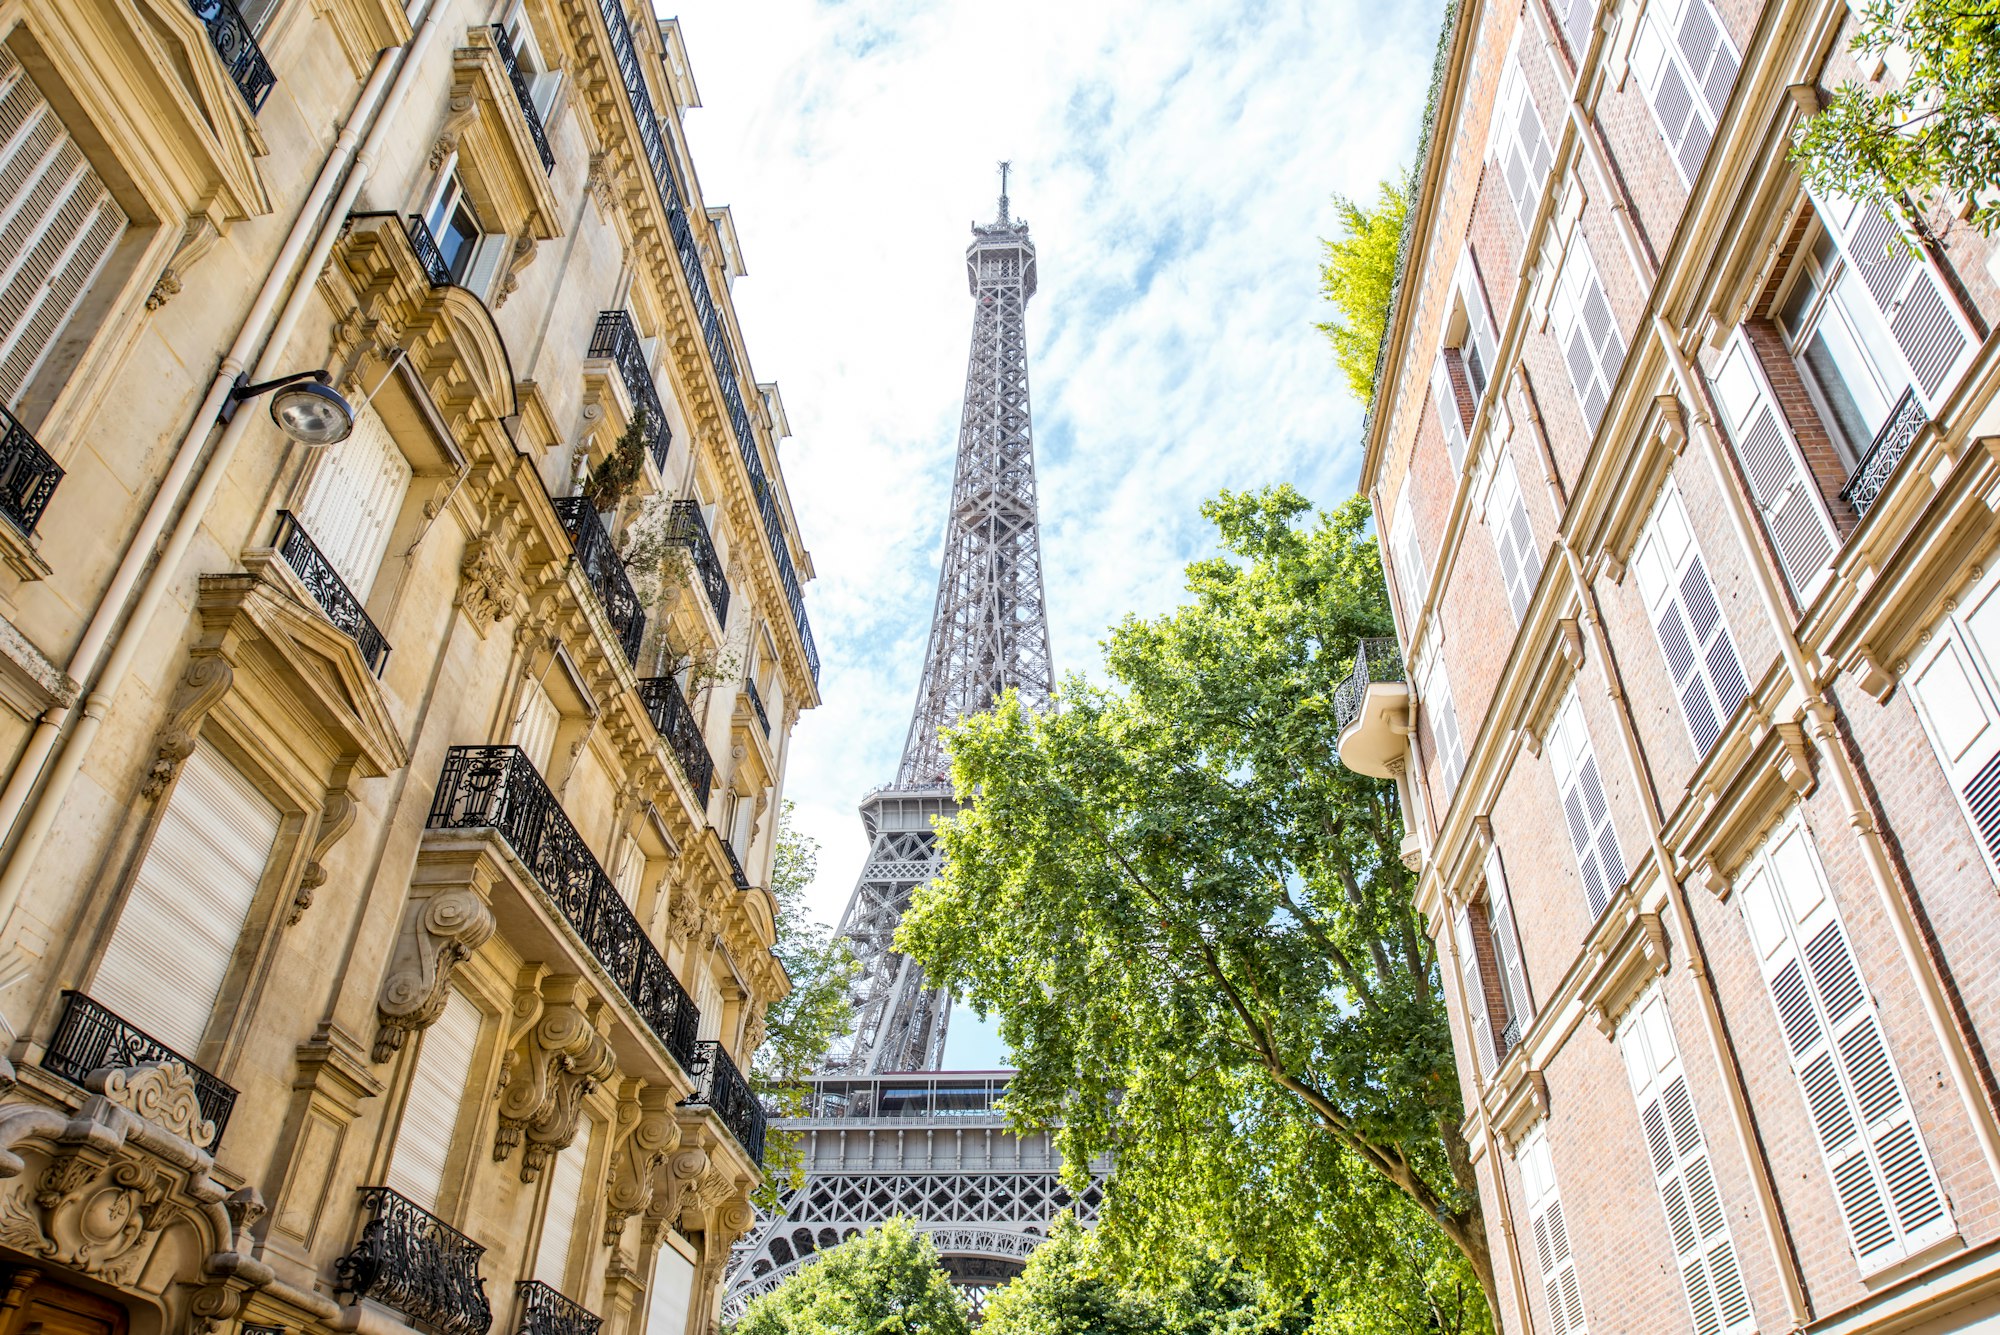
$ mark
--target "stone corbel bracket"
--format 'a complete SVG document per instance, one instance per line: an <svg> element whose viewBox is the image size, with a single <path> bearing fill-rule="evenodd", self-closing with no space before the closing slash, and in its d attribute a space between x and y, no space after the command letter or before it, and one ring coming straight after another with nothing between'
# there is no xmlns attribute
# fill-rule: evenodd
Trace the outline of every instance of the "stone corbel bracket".
<svg viewBox="0 0 2000 1335"><path fill-rule="evenodd" d="M376 1063L389 1061L412 1033L433 1023L444 1010L452 971L494 935L496 925L490 906L492 867L475 860L463 863L454 860L433 868L438 872L463 874L431 884L415 884L378 998L378 1029L371 1056Z"/></svg>
<svg viewBox="0 0 2000 1335"><path fill-rule="evenodd" d="M652 1203L656 1173L667 1157L680 1145L681 1131L673 1111L673 1091L664 1085L642 1087L635 1096L620 1101L619 1124L622 1133L612 1162L604 1228L604 1245L616 1248L630 1216L646 1211Z"/></svg>
<svg viewBox="0 0 2000 1335"><path fill-rule="evenodd" d="M588 982L578 975L561 975L542 981L540 1014L508 1055L499 1090L499 1122L493 1153L495 1161L506 1161L516 1144L523 1144L522 1181L533 1183L551 1156L570 1145L577 1133L584 1098L616 1069L616 1058L603 1032L602 1002Z"/></svg>

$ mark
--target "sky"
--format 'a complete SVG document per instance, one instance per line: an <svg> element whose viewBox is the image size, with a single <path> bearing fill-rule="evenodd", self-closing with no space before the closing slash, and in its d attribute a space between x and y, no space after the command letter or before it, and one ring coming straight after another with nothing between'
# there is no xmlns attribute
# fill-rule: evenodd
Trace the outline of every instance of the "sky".
<svg viewBox="0 0 2000 1335"><path fill-rule="evenodd" d="M1319 238L1336 235L1334 192L1364 199L1412 158L1441 12L1439 0L1408 4L1234 0L680 0L678 14L702 104L685 116L704 198L730 207L748 273L732 289L756 379L778 382L793 433L780 462L815 572L806 597L822 660L822 706L801 717L784 782L798 827L821 845L813 909L836 923L867 852L856 803L893 777L911 714L935 593L972 316L963 260L970 224L995 215L998 160L1012 161L1011 212L1031 225L1040 274L1027 329L1046 590L1056 671L1101 674L1101 639L1125 614L1162 614L1182 600L1182 567L1214 550L1199 504L1217 492L1288 481L1325 505L1355 490L1361 407L1347 395L1317 323L1330 313L1318 296ZM946 1064L988 1068L1004 1057L991 1025L955 1010Z"/></svg>

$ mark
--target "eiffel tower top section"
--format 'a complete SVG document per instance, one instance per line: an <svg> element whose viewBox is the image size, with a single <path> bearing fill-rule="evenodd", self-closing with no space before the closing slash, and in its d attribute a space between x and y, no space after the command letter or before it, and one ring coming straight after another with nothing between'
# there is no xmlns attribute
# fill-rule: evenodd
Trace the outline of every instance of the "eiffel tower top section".
<svg viewBox="0 0 2000 1335"><path fill-rule="evenodd" d="M975 314L939 591L914 714L900 766L897 787L917 789L949 785L949 765L938 732L969 714L982 712L1010 687L1032 708L1045 706L1053 687L1039 541L1024 311L1036 288L1036 258L1027 223L1010 218L1006 188L1007 164L1003 164L997 220L974 227L966 261Z"/></svg>

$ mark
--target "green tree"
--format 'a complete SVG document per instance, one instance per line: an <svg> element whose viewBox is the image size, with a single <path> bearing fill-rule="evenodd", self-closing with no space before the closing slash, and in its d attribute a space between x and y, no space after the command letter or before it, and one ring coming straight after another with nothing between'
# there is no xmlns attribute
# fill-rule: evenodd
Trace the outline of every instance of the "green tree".
<svg viewBox="0 0 2000 1335"><path fill-rule="evenodd" d="M1355 640L1389 632L1390 614L1366 504L1358 498L1305 524L1310 505L1291 487L1220 497L1205 507L1228 554L1187 568L1193 601L1159 620L1126 619L1106 643L1111 690L1069 679L1057 710L1035 717L1011 696L952 735L955 787L979 799L943 828L944 875L916 895L897 944L982 1012L996 1011L1018 1067L1007 1102L1018 1123L1055 1126L1072 1177L1100 1153L1116 1165L1100 1227L1119 1256L1160 1279L1195 1245L1240 1258L1285 1295L1313 1294L1331 1272L1367 1256L1420 1307L1449 1312L1443 1329L1483 1329L1492 1273L1432 944L1413 908L1395 788L1337 763L1334 692L1350 673ZM1408 1248L1413 1222L1452 1250Z"/></svg>
<svg viewBox="0 0 2000 1335"><path fill-rule="evenodd" d="M1821 111L1804 120L1791 153L1808 182L1819 192L1859 198L1948 195L1972 204L1971 221L1985 234L2000 227L2000 119L2000 0L1873 0L1862 10L1851 48L1869 64L1884 58L1899 69L1879 90L1851 81L1834 90Z"/></svg>
<svg viewBox="0 0 2000 1335"><path fill-rule="evenodd" d="M1322 239L1321 296L1335 306L1339 314L1316 327L1329 339L1352 394L1365 405L1372 402L1379 351L1385 331L1409 195L1408 176L1381 182L1373 209L1365 208L1342 194L1333 197L1343 234L1333 240Z"/></svg>
<svg viewBox="0 0 2000 1335"><path fill-rule="evenodd" d="M968 1335L970 1329L965 1307L940 1266L931 1240L899 1217L821 1253L782 1282L776 1289L751 1303L734 1335Z"/></svg>

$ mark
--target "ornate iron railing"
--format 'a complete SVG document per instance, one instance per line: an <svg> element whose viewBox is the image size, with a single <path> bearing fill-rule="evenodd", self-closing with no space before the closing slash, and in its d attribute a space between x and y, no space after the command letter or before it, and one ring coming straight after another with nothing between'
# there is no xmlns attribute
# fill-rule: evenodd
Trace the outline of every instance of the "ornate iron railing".
<svg viewBox="0 0 2000 1335"><path fill-rule="evenodd" d="M667 221L677 257L685 277L695 312L760 516L810 672L817 683L819 660L784 528L740 388L740 380L724 324L709 284L665 142L621 0L598 0L614 58Z"/></svg>
<svg viewBox="0 0 2000 1335"><path fill-rule="evenodd" d="M692 1074L699 1012L525 753L515 746L454 746L447 753L426 827L433 829L496 829L534 876L545 898L569 924L670 1054Z"/></svg>
<svg viewBox="0 0 2000 1335"><path fill-rule="evenodd" d="M1521 1041L1521 1022L1517 1019L1509 1021L1503 1028L1498 1036L1496 1056L1497 1060L1504 1060L1507 1054Z"/></svg>
<svg viewBox="0 0 2000 1335"><path fill-rule="evenodd" d="M447 1335L485 1335L493 1318L478 1263L485 1249L424 1209L387 1187L362 1187L362 1204L371 1216L354 1248L336 1263L337 1291L374 1299Z"/></svg>
<svg viewBox="0 0 2000 1335"><path fill-rule="evenodd" d="M414 214L408 216L408 235L417 257L433 288L452 285L452 275L433 234L423 218Z"/></svg>
<svg viewBox="0 0 2000 1335"><path fill-rule="evenodd" d="M705 807L713 783L714 763L692 710L676 681L670 677L642 678L638 684L640 697L657 731L673 753L686 779L695 790L698 802Z"/></svg>
<svg viewBox="0 0 2000 1335"><path fill-rule="evenodd" d="M500 55L545 173L551 173L554 165L554 156L546 136L545 128L526 79L521 70L510 38L504 26L496 23L490 30L494 44Z"/></svg>
<svg viewBox="0 0 2000 1335"><path fill-rule="evenodd" d="M202 1117L214 1125L215 1138L207 1148L211 1151L220 1141L233 1110L238 1091L80 991L63 991L64 1009L40 1063L43 1068L82 1086L94 1071L158 1062L178 1062L193 1078Z"/></svg>
<svg viewBox="0 0 2000 1335"><path fill-rule="evenodd" d="M64 476L64 471L43 448L28 429L4 407L0 407L0 510L25 536L33 533L54 492Z"/></svg>
<svg viewBox="0 0 2000 1335"><path fill-rule="evenodd" d="M767 1115L749 1083L719 1042L704 1041L698 1045L695 1092L681 1106L704 1106L713 1111L753 1161L762 1166Z"/></svg>
<svg viewBox="0 0 2000 1335"><path fill-rule="evenodd" d="M1907 387L1841 493L1858 515L1864 515L1886 487L1896 468L1930 419L1912 389Z"/></svg>
<svg viewBox="0 0 2000 1335"><path fill-rule="evenodd" d="M291 511L281 509L275 546L335 627L354 640L370 670L379 676L391 648L366 611Z"/></svg>
<svg viewBox="0 0 2000 1335"><path fill-rule="evenodd" d="M695 570L699 576L718 626L726 626L731 591L698 503L690 498L673 502L668 533L669 539L686 544Z"/></svg>
<svg viewBox="0 0 2000 1335"><path fill-rule="evenodd" d="M768 739L771 733L771 723L765 706L754 681L745 679L745 692L763 734Z"/></svg>
<svg viewBox="0 0 2000 1335"><path fill-rule="evenodd" d="M597 595L628 662L636 666L647 620L625 567L598 516L584 496L555 499L555 508L588 584Z"/></svg>
<svg viewBox="0 0 2000 1335"><path fill-rule="evenodd" d="M1359 713L1369 685L1376 682L1395 682L1403 680L1403 665L1399 647L1395 639L1388 637L1369 637L1358 642L1353 668L1348 678L1336 689L1334 701L1336 725L1341 731L1347 728Z"/></svg>
<svg viewBox="0 0 2000 1335"><path fill-rule="evenodd" d="M647 366L643 346L629 313L623 310L600 311L588 350L588 357L615 361L633 404L646 408L650 429L648 447L656 464L664 469L666 453L671 443L671 435L655 383Z"/></svg>
<svg viewBox="0 0 2000 1335"><path fill-rule="evenodd" d="M740 891L748 890L751 884L736 851L727 838L723 837L718 830L717 839L731 872L732 882L735 888Z"/></svg>
<svg viewBox="0 0 2000 1335"><path fill-rule="evenodd" d="M545 1283L530 1280L517 1283L517 1292L522 1301L521 1318L516 1335L596 1335L603 1319Z"/></svg>
<svg viewBox="0 0 2000 1335"><path fill-rule="evenodd" d="M250 26L232 0L188 0L191 12L204 23L212 48L228 72L231 80L254 114L259 111L276 81L275 75L265 58Z"/></svg>

